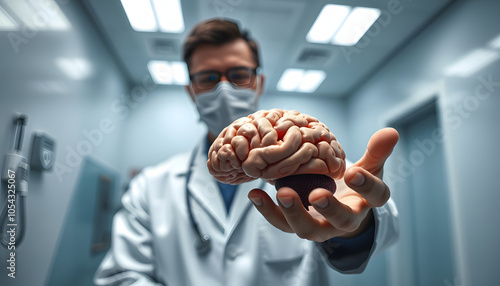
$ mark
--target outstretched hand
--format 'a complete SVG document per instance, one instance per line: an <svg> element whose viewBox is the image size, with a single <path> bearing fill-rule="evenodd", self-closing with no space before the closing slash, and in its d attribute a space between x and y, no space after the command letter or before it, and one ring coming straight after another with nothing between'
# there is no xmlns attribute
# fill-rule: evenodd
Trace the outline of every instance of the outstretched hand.
<svg viewBox="0 0 500 286"><path fill-rule="evenodd" d="M327 190L320 188L313 190L309 196L309 202L313 205L307 211L303 206L298 195L293 189L286 187L279 189L276 196L279 203L277 206L265 191L258 189L252 190L248 196L262 215L275 227L286 232L295 233L302 238L315 241L322 242L334 237L353 237L361 233L366 227L372 218L371 208L383 206L390 197L390 191L387 185L382 181L383 167L386 160L390 155L399 138L398 132L392 128L385 128L378 131L371 137L364 156L346 171L342 179L336 180L337 189L334 195Z"/></svg>

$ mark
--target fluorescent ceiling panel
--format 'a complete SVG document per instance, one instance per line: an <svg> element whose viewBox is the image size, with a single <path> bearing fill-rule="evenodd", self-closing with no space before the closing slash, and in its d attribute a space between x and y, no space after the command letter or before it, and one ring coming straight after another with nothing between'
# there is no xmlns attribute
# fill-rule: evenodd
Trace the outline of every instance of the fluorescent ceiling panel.
<svg viewBox="0 0 500 286"><path fill-rule="evenodd" d="M14 0L4 0L5 5L7 5L13 12L18 19L22 21L22 22L28 29L33 30L39 30L39 24L37 24L33 21L37 13L34 7L26 1Z"/></svg>
<svg viewBox="0 0 500 286"><path fill-rule="evenodd" d="M311 93L315 91L323 81L326 77L326 73L324 71L318 70L309 70L307 71L306 71L302 78L298 87L297 91L302 92Z"/></svg>
<svg viewBox="0 0 500 286"><path fill-rule="evenodd" d="M356 44L363 36L378 18L382 12L379 9L373 8L355 7L349 15L342 26L333 38L332 44L347 46L351 46Z"/></svg>
<svg viewBox="0 0 500 286"><path fill-rule="evenodd" d="M152 32L157 31L158 27L155 19L155 15L153 9L149 0L144 1L142 0L121 0L122 6L123 6L131 26L134 30L142 32Z"/></svg>
<svg viewBox="0 0 500 286"><path fill-rule="evenodd" d="M34 0L4 0L5 5L7 5L14 14L14 16L21 21L29 29L37 31L37 30L48 31L65 31L71 29L71 24L58 5L55 1L51 0L36 1Z"/></svg>
<svg viewBox="0 0 500 286"><path fill-rule="evenodd" d="M309 31L306 36L306 41L313 43L329 43L334 35L345 19L351 10L351 7L342 5L329 4L324 6L314 23Z"/></svg>
<svg viewBox="0 0 500 286"><path fill-rule="evenodd" d="M173 80L174 83L180 85L185 85L189 84L189 80L187 68L186 64L183 62L172 62L171 65L172 66Z"/></svg>
<svg viewBox="0 0 500 286"><path fill-rule="evenodd" d="M280 79L277 85L277 89L281 91L311 93L315 91L323 81L326 77L326 72L319 70L308 70L306 71L302 69L287 69L283 74Z"/></svg>
<svg viewBox="0 0 500 286"><path fill-rule="evenodd" d="M124 7L126 14L133 29L140 32L154 32L158 31L170 33L182 33L184 30L184 22L180 0L121 0L122 6Z"/></svg>
<svg viewBox="0 0 500 286"><path fill-rule="evenodd" d="M91 65L86 59L80 58L56 58L56 65L70 78L74 80L81 80L87 78L91 75L92 71Z"/></svg>
<svg viewBox="0 0 500 286"><path fill-rule="evenodd" d="M19 28L18 24L8 15L8 13L3 10L1 6L0 8L0 31L9 31L18 30Z"/></svg>
<svg viewBox="0 0 500 286"><path fill-rule="evenodd" d="M169 85L173 84L180 85L185 85L189 83L187 69L183 62L177 62L155 61L150 61L148 64L148 68L154 82L158 84L162 84Z"/></svg>
<svg viewBox="0 0 500 286"><path fill-rule="evenodd" d="M476 49L467 54L445 69L442 73L446 76L468 77L476 72L500 58L499 52L495 51L483 49Z"/></svg>
<svg viewBox="0 0 500 286"><path fill-rule="evenodd" d="M30 2L35 8L38 12L41 19L44 18L46 19L49 30L59 31L63 31L71 29L71 24L62 11L56 2L52 0L45 0L41 1L29 0Z"/></svg>
<svg viewBox="0 0 500 286"><path fill-rule="evenodd" d="M289 69L285 70L277 84L277 89L281 91L292 91L296 90L300 83L301 78L303 77L305 71L301 69Z"/></svg>
<svg viewBox="0 0 500 286"><path fill-rule="evenodd" d="M159 26L162 32L175 33L182 33L184 30L184 23L181 5L180 0L153 0L154 5Z"/></svg>
<svg viewBox="0 0 500 286"><path fill-rule="evenodd" d="M172 84L173 80L172 70L170 65L168 62L160 61L150 61L148 64L148 68L154 82L158 84Z"/></svg>

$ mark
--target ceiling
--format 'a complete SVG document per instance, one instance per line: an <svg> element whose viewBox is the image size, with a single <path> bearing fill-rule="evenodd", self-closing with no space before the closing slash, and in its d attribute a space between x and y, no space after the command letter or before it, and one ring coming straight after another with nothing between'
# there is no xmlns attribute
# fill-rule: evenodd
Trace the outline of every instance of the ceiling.
<svg viewBox="0 0 500 286"><path fill-rule="evenodd" d="M315 1L297 0L185 0L181 2L186 29L180 34L135 32L131 27L119 0L81 0L103 35L131 84L139 84L148 76L147 63L151 60L182 60L182 41L193 26L201 20L217 17L225 17L238 20L243 28L247 29L260 45L263 70L266 76L265 92L270 93L284 93L276 90L276 85L283 71L288 68L320 69L326 71L327 77L314 94L314 96L344 97L349 95L379 69L396 53L432 21L452 0L422 0L418 1L404 0ZM306 42L305 36L323 7L329 3L380 8L383 14L355 47L343 47L326 44L313 44Z"/></svg>

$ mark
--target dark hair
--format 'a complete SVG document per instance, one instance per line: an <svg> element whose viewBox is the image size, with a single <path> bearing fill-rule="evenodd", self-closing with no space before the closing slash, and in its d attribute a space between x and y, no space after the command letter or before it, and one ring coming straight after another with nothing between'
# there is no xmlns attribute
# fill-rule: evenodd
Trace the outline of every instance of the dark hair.
<svg viewBox="0 0 500 286"><path fill-rule="evenodd" d="M197 24L191 31L184 42L183 49L183 57L189 70L190 67L192 54L197 47L202 44L209 44L219 46L233 41L240 38L246 41L252 53L252 57L256 64L260 66L258 47L257 43L249 37L248 32L240 30L237 23L229 20L215 19L211 19Z"/></svg>

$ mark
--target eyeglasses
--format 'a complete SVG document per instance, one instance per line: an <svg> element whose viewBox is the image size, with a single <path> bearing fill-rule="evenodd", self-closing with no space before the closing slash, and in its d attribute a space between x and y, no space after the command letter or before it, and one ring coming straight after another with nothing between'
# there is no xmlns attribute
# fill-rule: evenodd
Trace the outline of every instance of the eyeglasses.
<svg viewBox="0 0 500 286"><path fill-rule="evenodd" d="M256 74L257 68L241 67L234 67L229 69L224 73L217 71L203 71L189 76L191 81L198 89L205 90L213 89L216 84L220 82L222 75L225 75L226 79L231 83L239 87L249 87L253 82L255 78Z"/></svg>

